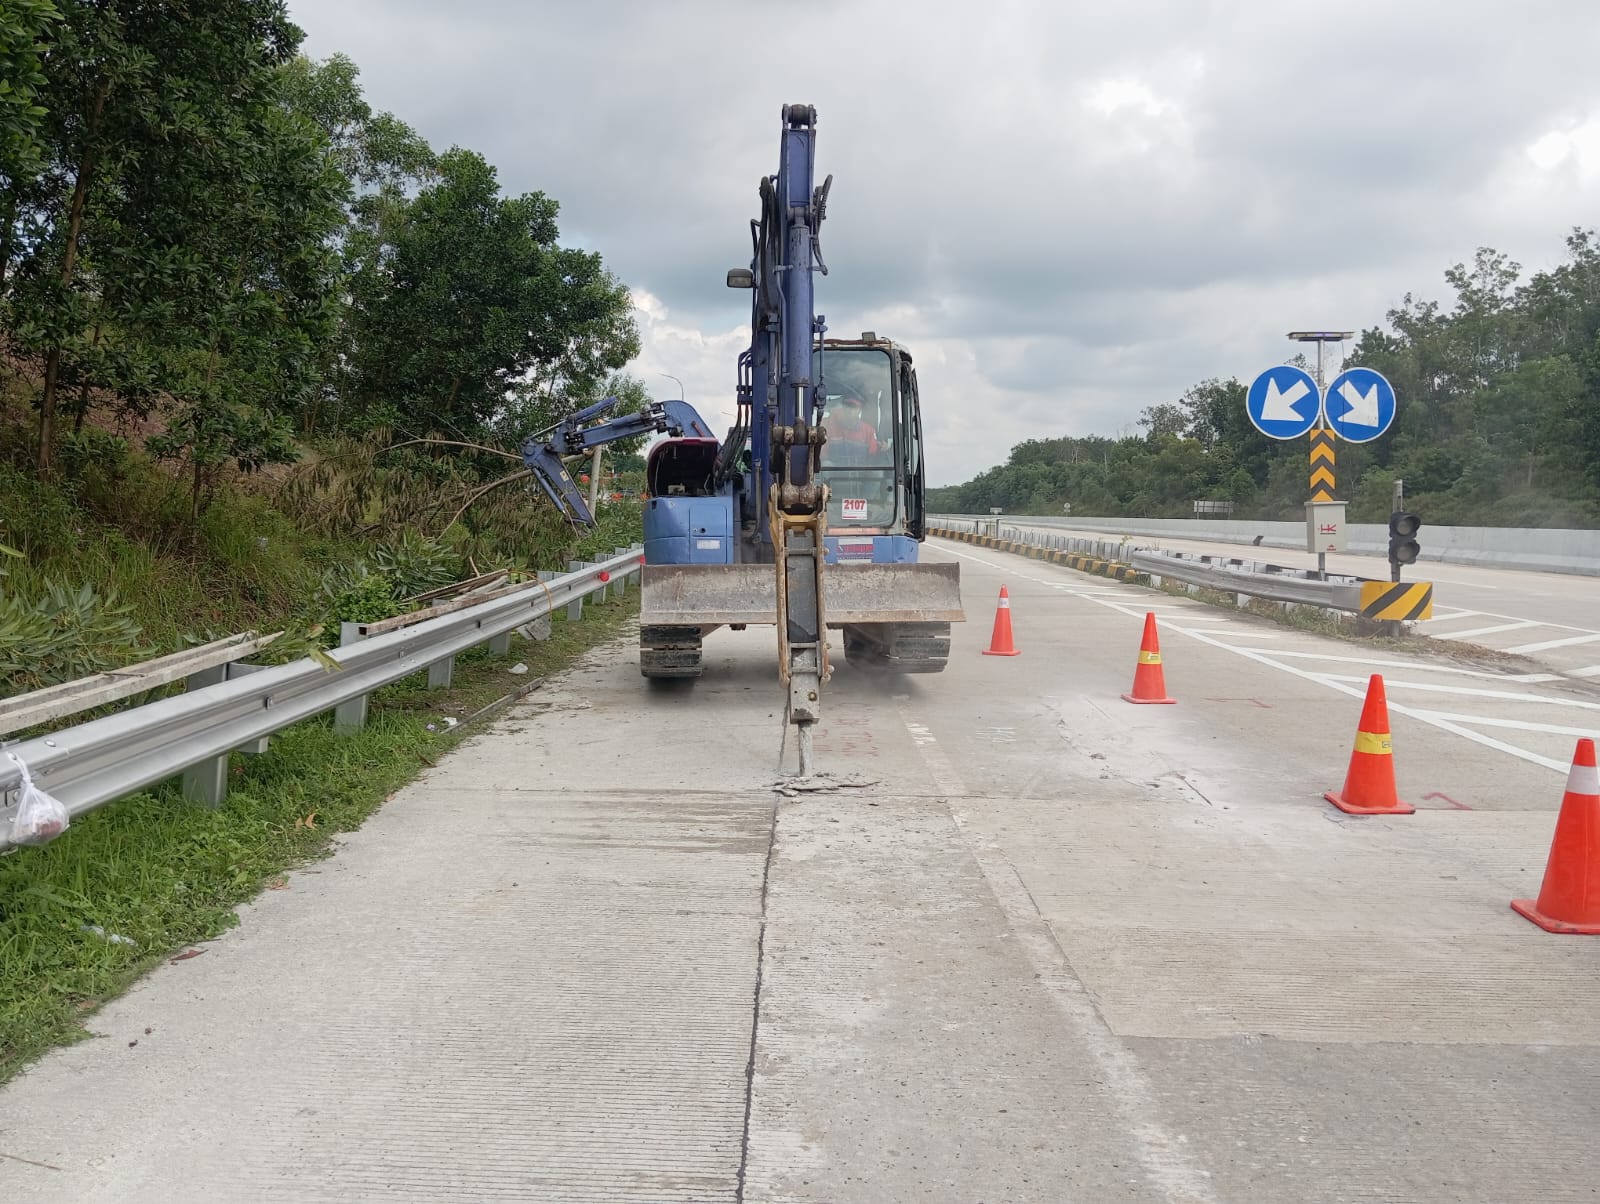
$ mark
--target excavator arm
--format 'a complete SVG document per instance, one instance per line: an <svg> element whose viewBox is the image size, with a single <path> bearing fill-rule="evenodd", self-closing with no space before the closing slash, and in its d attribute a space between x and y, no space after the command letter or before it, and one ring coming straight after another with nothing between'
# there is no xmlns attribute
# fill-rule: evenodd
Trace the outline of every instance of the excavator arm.
<svg viewBox="0 0 1600 1204"><path fill-rule="evenodd" d="M619 399L613 395L580 410L525 441L522 448L523 462L549 501L575 526L594 528L595 520L579 486L565 466L565 458L579 456L610 443L649 434L666 433L675 436L713 437L710 429L692 407L682 400L652 401L646 409L597 422L618 404Z"/></svg>

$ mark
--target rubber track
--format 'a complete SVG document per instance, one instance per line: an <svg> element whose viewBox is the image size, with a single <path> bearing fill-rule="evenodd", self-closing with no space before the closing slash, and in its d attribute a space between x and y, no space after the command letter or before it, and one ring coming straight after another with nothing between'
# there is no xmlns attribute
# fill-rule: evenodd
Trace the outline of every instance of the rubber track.
<svg viewBox="0 0 1600 1204"><path fill-rule="evenodd" d="M640 670L642 675L649 678L695 678L701 675L701 636L698 627L642 626L640 634Z"/></svg>
<svg viewBox="0 0 1600 1204"><path fill-rule="evenodd" d="M874 626L870 628L856 628L847 633L845 647L847 663L864 669L908 674L941 672L947 665L950 647L950 623L919 623Z"/></svg>

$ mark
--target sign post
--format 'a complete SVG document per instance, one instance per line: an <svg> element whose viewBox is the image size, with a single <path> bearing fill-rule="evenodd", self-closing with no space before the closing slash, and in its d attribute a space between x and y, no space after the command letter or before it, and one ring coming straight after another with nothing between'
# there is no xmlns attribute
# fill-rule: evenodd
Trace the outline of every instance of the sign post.
<svg viewBox="0 0 1600 1204"><path fill-rule="evenodd" d="M1317 554L1319 576L1326 580L1326 552L1344 550L1344 503L1335 500L1336 482L1336 455L1335 432L1328 428L1325 410L1323 358L1325 343L1341 343L1354 335L1352 331L1292 331L1286 336L1293 341L1316 344L1316 382L1319 393L1319 415L1323 420L1311 430L1311 444L1308 464L1310 495L1307 505L1307 551Z"/></svg>

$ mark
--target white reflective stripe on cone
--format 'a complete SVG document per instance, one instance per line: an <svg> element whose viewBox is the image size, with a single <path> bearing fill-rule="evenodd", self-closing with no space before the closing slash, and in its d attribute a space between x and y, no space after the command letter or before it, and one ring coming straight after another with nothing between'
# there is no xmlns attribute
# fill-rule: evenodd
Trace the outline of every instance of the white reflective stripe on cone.
<svg viewBox="0 0 1600 1204"><path fill-rule="evenodd" d="M1571 768L1566 788L1567 793L1589 796L1600 795L1600 772L1594 764L1581 764L1575 762Z"/></svg>

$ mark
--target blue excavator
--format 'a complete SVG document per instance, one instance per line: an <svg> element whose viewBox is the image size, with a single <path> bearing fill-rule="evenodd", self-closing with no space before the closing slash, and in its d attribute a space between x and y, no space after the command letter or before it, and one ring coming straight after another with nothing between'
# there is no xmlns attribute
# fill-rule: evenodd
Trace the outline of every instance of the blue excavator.
<svg viewBox="0 0 1600 1204"><path fill-rule="evenodd" d="M812 772L812 728L820 718L823 686L831 674L828 631L840 631L846 663L867 671L938 673L948 661L951 622L964 621L957 563L918 563L925 532L924 444L915 369L909 350L868 330L854 339L829 338L815 304L814 275L827 273L818 238L833 178L814 184L817 112L807 104L784 106L778 173L760 179L750 267L729 270L727 285L752 291L751 343L739 357L735 424L720 440L685 400L654 403L644 412L605 419L616 400L608 397L523 445L523 459L552 503L577 524L592 523L585 501L561 462L610 441L646 433L663 434L647 452L639 665L649 680L699 677L702 640L717 627L776 626L780 677L787 686L786 721L797 728L800 773Z"/></svg>

